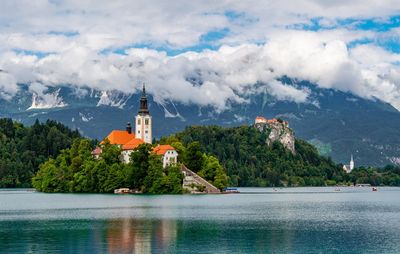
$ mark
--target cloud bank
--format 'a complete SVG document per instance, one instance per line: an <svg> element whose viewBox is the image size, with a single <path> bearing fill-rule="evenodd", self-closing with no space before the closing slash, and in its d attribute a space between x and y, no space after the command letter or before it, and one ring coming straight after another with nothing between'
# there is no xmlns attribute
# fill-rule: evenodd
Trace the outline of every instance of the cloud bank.
<svg viewBox="0 0 400 254"><path fill-rule="evenodd" d="M310 91L295 86L280 83L277 79L285 75L294 78L311 81L323 88L333 88L367 98L378 98L400 109L400 56L395 45L400 43L400 29L395 25L399 23L400 5L397 1L285 1L163 1L102 1L94 3L89 1L56 1L5 1L0 13L0 97L10 99L18 91L17 83L35 84L39 83L49 86L70 85L76 87L87 87L103 90L118 90L128 93L135 92L144 81L157 101L172 100L187 104L213 107L218 111L223 111L233 103L246 103L249 94L259 92L258 85L263 84L269 93L278 99L307 104Z"/></svg>

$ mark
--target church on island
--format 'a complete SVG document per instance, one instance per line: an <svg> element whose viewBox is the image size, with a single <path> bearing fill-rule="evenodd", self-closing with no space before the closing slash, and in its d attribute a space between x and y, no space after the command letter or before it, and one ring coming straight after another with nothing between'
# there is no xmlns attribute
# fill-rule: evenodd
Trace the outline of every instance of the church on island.
<svg viewBox="0 0 400 254"><path fill-rule="evenodd" d="M119 146L122 150L121 159L124 163L129 163L131 153L140 145L145 143L152 144L152 119L148 107L148 102L144 84L140 100L140 104L138 113L135 118L135 130L133 134L131 123L127 123L126 130L114 130L99 144L104 144L107 139L110 144ZM177 163L178 152L171 146L169 145L158 145L153 148L153 152L161 156L164 168L169 165L173 165ZM102 151L101 147L96 147L96 149L92 151L92 155L96 158L100 157Z"/></svg>
<svg viewBox="0 0 400 254"><path fill-rule="evenodd" d="M143 84L142 96L141 94L139 109L138 113L135 118L135 129L133 133L131 124L128 122L125 130L113 130L92 152L92 156L97 159L101 158L102 148L102 144L108 141L112 145L118 146L121 150L121 161L125 163L130 163L130 156L143 143L152 144L152 119L148 107L148 102L145 87ZM221 191L203 178L183 165L179 166L184 177L182 185L189 193L220 193ZM178 162L178 154L175 148L170 145L158 145L153 147L152 152L160 156L162 162L163 168L172 165L176 165ZM117 193L129 193L130 190L126 188L116 189ZM199 189L199 186L203 186L204 187Z"/></svg>

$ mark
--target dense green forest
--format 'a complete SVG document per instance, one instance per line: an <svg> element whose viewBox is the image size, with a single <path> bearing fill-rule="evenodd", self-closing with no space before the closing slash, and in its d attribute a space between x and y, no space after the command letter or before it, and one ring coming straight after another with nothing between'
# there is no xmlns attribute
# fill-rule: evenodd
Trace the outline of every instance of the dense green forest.
<svg viewBox="0 0 400 254"><path fill-rule="evenodd" d="M166 142L170 139L177 139L185 145L197 140L205 153L216 156L221 163L230 178L230 184L234 186L322 186L326 185L368 183L375 185L400 185L400 167L390 166L380 169L359 167L350 174L346 174L340 165L336 164L329 158L320 156L316 148L303 140L297 139L295 143L296 154L294 155L287 150L277 141L270 147L265 144L266 134L251 126L246 126L227 128L216 126L195 126L188 127L183 131L170 137L161 139L161 142Z"/></svg>
<svg viewBox="0 0 400 254"><path fill-rule="evenodd" d="M73 141L72 148L63 150L59 156L55 159L50 159L40 166L40 169L33 179L33 185L37 190L45 192L75 192L108 193L113 191L118 188L126 188L135 189L143 193L162 194L177 194L185 192L182 187L183 176L178 165L163 167L161 157L151 152L153 147L147 144L143 144L138 147L135 152L131 153L130 163L125 164L120 160L121 151L119 147L110 144L106 142L102 147L102 152L99 159L94 159L91 154L93 147L90 140L83 139ZM186 147L181 144L176 143L181 153L180 160L185 162L189 165L199 165L195 170L204 175L208 181L215 183L217 187L222 189L226 187L228 183L228 179L222 167L216 159L211 156L207 156L200 152L199 144L195 142Z"/></svg>
<svg viewBox="0 0 400 254"><path fill-rule="evenodd" d="M45 123L39 123L37 120L31 127L26 127L21 124L10 119L0 119L0 188L17 187L30 187L32 178L38 169L38 166L50 158L55 158L62 150L70 147L73 140L80 137L79 131L73 131L61 124L54 121L49 120Z"/></svg>

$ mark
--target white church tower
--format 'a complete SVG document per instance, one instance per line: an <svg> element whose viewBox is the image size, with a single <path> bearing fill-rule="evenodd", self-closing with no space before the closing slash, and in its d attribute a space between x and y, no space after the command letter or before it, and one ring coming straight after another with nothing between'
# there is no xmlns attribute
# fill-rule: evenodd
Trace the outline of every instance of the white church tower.
<svg viewBox="0 0 400 254"><path fill-rule="evenodd" d="M152 144L152 118L150 115L148 108L147 95L146 97L145 85L143 85L143 89L141 98L140 99L140 105L139 109L138 114L135 119L135 137L139 139L141 139L146 143Z"/></svg>
<svg viewBox="0 0 400 254"><path fill-rule="evenodd" d="M354 168L354 164L353 155L351 155L351 159L349 165L349 166L351 172Z"/></svg>

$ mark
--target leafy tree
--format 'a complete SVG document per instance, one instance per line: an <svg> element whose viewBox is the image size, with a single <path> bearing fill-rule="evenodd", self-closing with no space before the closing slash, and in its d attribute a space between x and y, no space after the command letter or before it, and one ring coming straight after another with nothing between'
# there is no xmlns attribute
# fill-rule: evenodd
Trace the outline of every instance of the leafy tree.
<svg viewBox="0 0 400 254"><path fill-rule="evenodd" d="M194 141L189 144L186 150L185 158L184 161L187 167L192 170L192 171L197 172L201 170L203 165L203 154L201 146L199 142L198 141Z"/></svg>
<svg viewBox="0 0 400 254"><path fill-rule="evenodd" d="M149 169L149 161L152 149L150 144L142 144L133 152L132 152L130 156L131 162L128 167L128 183L131 188L135 188L139 189L142 187L144 179L146 176Z"/></svg>
<svg viewBox="0 0 400 254"><path fill-rule="evenodd" d="M223 189L227 187L228 183L228 178L223 168L216 157L204 155L203 158L203 164L202 168L198 173L198 174L218 188L222 190Z"/></svg>

